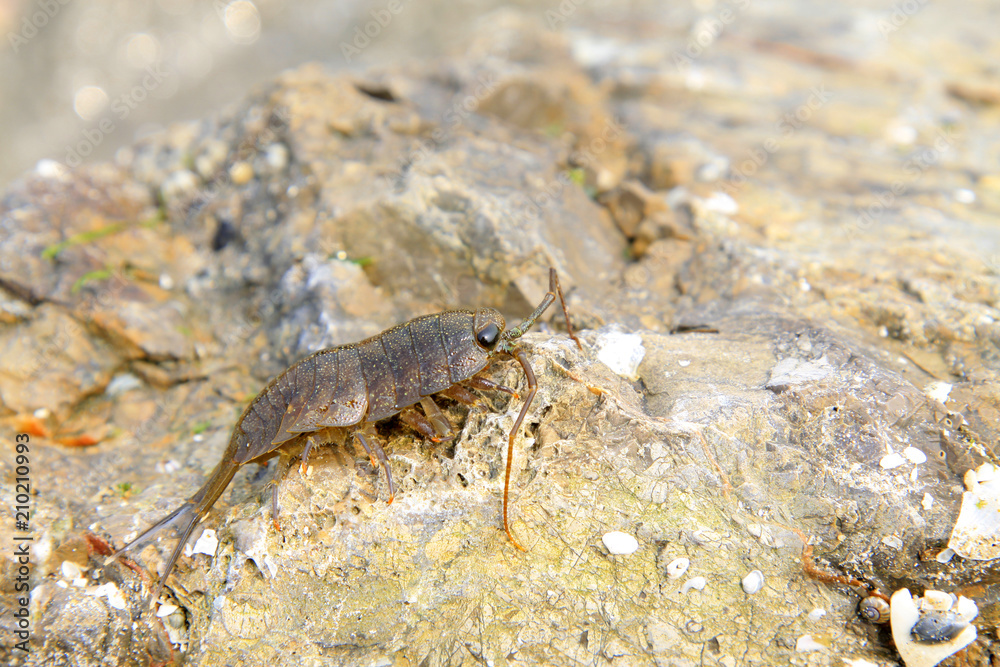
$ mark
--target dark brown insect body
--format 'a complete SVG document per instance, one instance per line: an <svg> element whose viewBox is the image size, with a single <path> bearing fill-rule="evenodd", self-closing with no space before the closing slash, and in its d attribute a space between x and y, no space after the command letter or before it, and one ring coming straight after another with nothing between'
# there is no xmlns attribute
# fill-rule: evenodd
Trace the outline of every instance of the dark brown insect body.
<svg viewBox="0 0 1000 667"><path fill-rule="evenodd" d="M574 338L555 270L550 268L550 289L534 312L517 327L506 331L504 318L495 309L458 310L420 317L396 326L364 341L323 350L303 359L272 380L245 409L234 428L224 456L201 489L184 504L108 559L109 563L125 551L152 539L162 528L179 521L182 533L152 596L155 601L194 528L204 518L243 464L266 459L284 444L298 436L336 427L350 427L376 467L380 461L386 476L392 503L394 488L387 458L377 441L372 424L402 411L402 419L426 436L435 439L449 437L451 427L430 396L443 391L466 403L474 398L460 383L483 389L501 390L516 395L513 390L476 376L497 352L509 354L519 361L527 377L528 394L509 436L503 505L504 529L513 544L523 550L510 533L507 512L509 483L514 440L538 387L524 351L516 347L513 341L522 336L559 295L570 336ZM304 468L315 438L309 434L300 465ZM418 402L423 407L424 415L410 408Z"/></svg>

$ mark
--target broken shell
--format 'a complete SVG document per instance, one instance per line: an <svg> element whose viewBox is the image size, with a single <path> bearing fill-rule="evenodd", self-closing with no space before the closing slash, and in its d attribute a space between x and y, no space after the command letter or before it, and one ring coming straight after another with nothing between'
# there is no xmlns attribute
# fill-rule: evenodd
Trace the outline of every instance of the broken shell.
<svg viewBox="0 0 1000 667"><path fill-rule="evenodd" d="M618 531L613 531L603 535L602 540L611 555L629 555L635 552L638 548L638 542L632 535Z"/></svg>
<svg viewBox="0 0 1000 667"><path fill-rule="evenodd" d="M690 565L690 560L685 557L680 557L671 561L666 567L667 576L671 579L676 579L681 577L688 569Z"/></svg>
<svg viewBox="0 0 1000 667"><path fill-rule="evenodd" d="M896 453L891 453L881 458L879 464L884 469L892 469L900 466L906 463L906 459L901 455Z"/></svg>
<svg viewBox="0 0 1000 667"><path fill-rule="evenodd" d="M975 603L961 596L949 610L941 611L931 608L942 603L944 596L933 594L929 602L921 598L913 599L908 589L900 589L893 594L891 601L891 626L893 639L906 667L932 667L966 647L976 639L977 631L970 621L979 613Z"/></svg>
<svg viewBox="0 0 1000 667"><path fill-rule="evenodd" d="M1000 469L988 463L984 463L978 469L967 471L964 480L967 490L964 494L960 511L947 546L962 557L977 560L989 560L1000 557L1000 540L995 539L1000 529Z"/></svg>
<svg viewBox="0 0 1000 667"><path fill-rule="evenodd" d="M887 623L890 619L890 604L881 598L874 596L868 596L859 602L858 612L861 618L872 623Z"/></svg>
<svg viewBox="0 0 1000 667"><path fill-rule="evenodd" d="M920 609L942 611L948 611L955 605L957 598L952 594L934 590L926 590L920 605Z"/></svg>
<svg viewBox="0 0 1000 667"><path fill-rule="evenodd" d="M687 593L690 589L703 590L707 583L705 577L697 576L699 577L694 577L686 581L682 586L680 590L681 594Z"/></svg>
<svg viewBox="0 0 1000 667"><path fill-rule="evenodd" d="M741 580L741 585L744 591L748 594L754 594L760 591L763 586L764 578L762 572L759 570L753 570Z"/></svg>

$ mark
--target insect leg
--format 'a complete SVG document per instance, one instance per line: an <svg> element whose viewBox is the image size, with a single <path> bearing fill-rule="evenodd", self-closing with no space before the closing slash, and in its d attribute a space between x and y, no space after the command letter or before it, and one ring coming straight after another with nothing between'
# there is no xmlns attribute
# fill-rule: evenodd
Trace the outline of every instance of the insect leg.
<svg viewBox="0 0 1000 667"><path fill-rule="evenodd" d="M471 406L475 405L479 402L479 398L464 386L456 384L442 392L443 394L460 403Z"/></svg>
<svg viewBox="0 0 1000 667"><path fill-rule="evenodd" d="M505 477L503 503L503 520L505 532L513 544L522 551L527 551L514 537L510 530L508 518L508 507L509 485L512 466L512 459L515 440L522 423L537 391L537 381L528 361L526 352L518 348L513 354L522 366L526 376L528 387L528 392L521 410L509 434L507 458Z"/></svg>
<svg viewBox="0 0 1000 667"><path fill-rule="evenodd" d="M283 478L289 469L291 462L291 456L286 450L282 449L279 452L279 460L275 467L275 471L272 478L269 482L272 490L272 521L276 531L280 531L280 524L278 518L279 511L278 500L278 490L279 480Z"/></svg>
<svg viewBox="0 0 1000 667"><path fill-rule="evenodd" d="M308 458L312 448L315 444L316 439L314 435L309 435L307 438L306 444L300 459L300 472L304 478L306 474Z"/></svg>
<svg viewBox="0 0 1000 667"><path fill-rule="evenodd" d="M395 490L390 470L389 462L384 451L378 443L375 435L372 433L365 434L359 429L353 433L357 439L362 445L368 454L373 466L377 468L379 464L376 460L376 455L385 472L390 495L387 505L393 502Z"/></svg>
<svg viewBox="0 0 1000 667"><path fill-rule="evenodd" d="M511 395L515 398L519 398L518 392L504 385L495 382L486 378L478 376L474 376L463 382L472 388L482 390L500 391Z"/></svg>
<svg viewBox="0 0 1000 667"><path fill-rule="evenodd" d="M575 335L572 328L570 318L568 311L555 269L550 267L550 278L549 293L555 292L558 296L562 308L567 329L567 333L570 338L575 341L579 349L583 350L581 342Z"/></svg>
<svg viewBox="0 0 1000 667"><path fill-rule="evenodd" d="M435 441L450 439L452 435L451 425L431 396L423 397L420 402L425 414L439 437Z"/></svg>
<svg viewBox="0 0 1000 667"><path fill-rule="evenodd" d="M436 443L441 441L446 438L441 437L430 420L414 408L409 408L400 413L401 419L408 425L424 437ZM447 434L447 438L451 438L450 434Z"/></svg>

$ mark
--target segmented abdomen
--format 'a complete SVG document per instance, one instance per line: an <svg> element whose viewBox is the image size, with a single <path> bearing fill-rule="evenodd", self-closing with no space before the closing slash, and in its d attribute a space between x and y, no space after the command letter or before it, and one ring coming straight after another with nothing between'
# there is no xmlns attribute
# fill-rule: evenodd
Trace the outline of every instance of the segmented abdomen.
<svg viewBox="0 0 1000 667"><path fill-rule="evenodd" d="M322 350L296 363L272 381L246 408L235 429L236 447L235 463L245 463L270 452L296 436L330 427L345 427L386 418L422 399L469 378L488 364L488 353L477 345L473 329L475 314L471 311L449 311L413 319L358 343Z"/></svg>

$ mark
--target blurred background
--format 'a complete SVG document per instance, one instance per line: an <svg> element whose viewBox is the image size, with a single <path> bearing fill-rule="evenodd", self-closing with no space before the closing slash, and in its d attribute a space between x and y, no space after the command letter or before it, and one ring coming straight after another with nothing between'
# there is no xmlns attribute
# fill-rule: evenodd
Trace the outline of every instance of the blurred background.
<svg viewBox="0 0 1000 667"><path fill-rule="evenodd" d="M332 70L365 68L419 58L460 55L474 29L500 9L513 7L552 30L574 34L575 46L585 45L590 62L599 62L607 50L618 52L653 46L664 56L695 44L710 51L716 39L735 43L760 40L800 45L836 59L869 60L885 56L932 79L949 67L953 76L991 66L969 60L978 52L987 61L997 24L996 3L965 2L959 12L951 4L918 0L838 3L741 0L724 3L706 0L672 2L587 0L505 3L492 1L368 0L159 0L139 4L122 0L0 0L0 187L47 157L65 163L110 158L116 149L173 121L202 118L242 98L255 84L272 78L278 71L309 61L319 61ZM704 21L717 20L728 10L739 18L715 30ZM907 29L887 37L894 13L906 22ZM715 62L714 77L727 70L718 53L702 62ZM939 36L931 44L924 40L929 33Z"/></svg>

